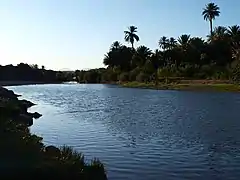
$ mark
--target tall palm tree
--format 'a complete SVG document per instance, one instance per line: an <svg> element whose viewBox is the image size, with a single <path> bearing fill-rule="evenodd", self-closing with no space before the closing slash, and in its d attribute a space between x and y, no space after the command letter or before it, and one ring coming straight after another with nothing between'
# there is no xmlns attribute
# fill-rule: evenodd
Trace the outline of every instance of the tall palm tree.
<svg viewBox="0 0 240 180"><path fill-rule="evenodd" d="M169 44L169 41L167 37L166 36L162 36L164 37L161 37L158 43L160 48L164 49L162 50L165 51L166 50Z"/></svg>
<svg viewBox="0 0 240 180"><path fill-rule="evenodd" d="M136 33L137 31L137 27L133 26L130 26L128 29L128 31L124 31L125 35L125 41L131 43L132 47L132 49L134 49L134 45L133 45L135 40L138 41L139 41L139 37Z"/></svg>
<svg viewBox="0 0 240 180"><path fill-rule="evenodd" d="M216 4L212 3L208 3L203 10L202 14L204 18L204 20L209 21L210 23L210 34L214 33L213 32L213 20L220 15L220 9Z"/></svg>

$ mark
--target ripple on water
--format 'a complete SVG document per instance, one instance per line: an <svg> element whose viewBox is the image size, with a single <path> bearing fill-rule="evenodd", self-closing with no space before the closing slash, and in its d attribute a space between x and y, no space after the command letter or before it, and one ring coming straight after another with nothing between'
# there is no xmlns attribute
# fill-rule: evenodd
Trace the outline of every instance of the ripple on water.
<svg viewBox="0 0 240 180"><path fill-rule="evenodd" d="M165 91L161 91L142 89L118 88L117 86L101 85L43 85L8 87L37 104L30 111L37 111L43 114L41 118L35 121L31 131L44 137L44 142L48 144L61 145L65 144L71 146L85 154L88 160L98 156L105 165L110 179L148 180L165 179L163 180L188 179L194 180L211 179L240 179L240 123L239 119L240 95L235 93L220 93Z"/></svg>

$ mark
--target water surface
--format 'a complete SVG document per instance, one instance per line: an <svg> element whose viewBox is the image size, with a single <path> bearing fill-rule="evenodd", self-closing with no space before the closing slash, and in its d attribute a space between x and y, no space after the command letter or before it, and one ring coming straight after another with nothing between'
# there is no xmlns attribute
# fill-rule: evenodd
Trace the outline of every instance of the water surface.
<svg viewBox="0 0 240 180"><path fill-rule="evenodd" d="M66 144L85 154L87 159L98 157L105 164L109 179L140 180L157 180L161 179L168 180L182 179L201 180L213 180L240 179L240 94L236 93L197 92L181 91L162 91L142 89L121 88L113 85L97 85L63 84L61 85L35 85L8 87L17 93L37 104L31 111L37 111L43 114L41 118L35 121L30 131L44 137L44 143L60 146Z"/></svg>

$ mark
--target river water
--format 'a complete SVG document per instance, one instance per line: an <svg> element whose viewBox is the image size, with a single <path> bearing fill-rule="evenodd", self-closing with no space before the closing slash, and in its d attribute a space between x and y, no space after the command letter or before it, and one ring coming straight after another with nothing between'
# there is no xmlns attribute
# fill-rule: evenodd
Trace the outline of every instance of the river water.
<svg viewBox="0 0 240 180"><path fill-rule="evenodd" d="M31 128L32 132L43 137L45 143L59 146L68 145L85 154L87 160L97 157L105 164L109 179L134 180L184 180L188 179L195 180L213 180L240 179L240 94L236 93L197 92L181 91L162 91L142 89L124 88L112 85L98 85L62 84L60 85L33 85L9 87L24 98L37 104L30 111L37 111L43 115L40 119L36 120Z"/></svg>

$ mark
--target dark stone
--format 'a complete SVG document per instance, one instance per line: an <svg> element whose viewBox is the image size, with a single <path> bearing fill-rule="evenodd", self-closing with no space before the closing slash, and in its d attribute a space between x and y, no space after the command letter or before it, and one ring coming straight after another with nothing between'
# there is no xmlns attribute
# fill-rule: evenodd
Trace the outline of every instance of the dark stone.
<svg viewBox="0 0 240 180"><path fill-rule="evenodd" d="M35 104L29 101L25 100L20 100L18 101L22 104L20 105L26 107L24 108L29 108L35 105Z"/></svg>
<svg viewBox="0 0 240 180"><path fill-rule="evenodd" d="M36 112L32 113L29 113L29 115L30 115L35 119L37 119L41 117L42 115L40 113Z"/></svg>

